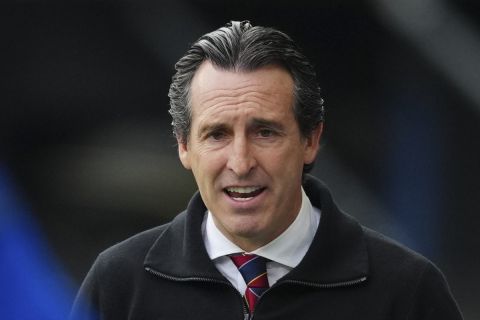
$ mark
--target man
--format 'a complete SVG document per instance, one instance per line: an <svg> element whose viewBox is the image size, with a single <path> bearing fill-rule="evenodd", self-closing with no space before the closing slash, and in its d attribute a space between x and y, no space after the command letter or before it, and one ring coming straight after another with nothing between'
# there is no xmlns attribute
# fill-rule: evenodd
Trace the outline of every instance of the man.
<svg viewBox="0 0 480 320"><path fill-rule="evenodd" d="M83 307L87 304L90 312L102 319L400 319L462 319L461 315L441 272L425 258L361 225L336 207L328 190L322 183L307 174L318 152L324 117L323 103L313 68L288 36L274 29L252 26L248 21L232 23L200 38L178 62L170 90L171 111L180 160L185 167L193 172L199 191L191 200L186 210L169 223L132 237L100 254L81 287L72 315L76 319L86 318Z"/></svg>

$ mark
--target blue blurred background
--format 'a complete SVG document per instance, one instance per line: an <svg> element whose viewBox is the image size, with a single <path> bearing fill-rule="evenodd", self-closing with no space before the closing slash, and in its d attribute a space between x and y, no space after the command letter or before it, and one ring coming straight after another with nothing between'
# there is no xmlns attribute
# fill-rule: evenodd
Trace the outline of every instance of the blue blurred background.
<svg viewBox="0 0 480 320"><path fill-rule="evenodd" d="M28 320L26 306L43 305L44 309L34 309L38 319L61 319L66 312L72 296L97 254L105 248L135 233L168 221L185 206L195 187L192 176L180 166L171 132L167 92L175 62L199 36L223 25L230 20L250 20L255 25L273 26L291 35L315 64L327 107L326 131L314 173L330 185L340 206L362 222L406 244L434 261L445 273L466 319L478 319L480 315L480 200L480 2L472 0L447 1L389 0L351 1L256 1L184 0L143 2L135 1L63 1L7 0L0 7L0 26L2 37L2 85L0 127L0 255L1 271L0 318ZM27 299L20 299L26 287L31 289Z"/></svg>

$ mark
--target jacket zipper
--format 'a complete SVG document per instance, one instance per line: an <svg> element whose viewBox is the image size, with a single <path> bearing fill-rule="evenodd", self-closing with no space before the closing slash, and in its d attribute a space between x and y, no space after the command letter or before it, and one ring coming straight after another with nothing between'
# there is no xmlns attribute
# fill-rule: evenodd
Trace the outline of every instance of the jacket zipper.
<svg viewBox="0 0 480 320"><path fill-rule="evenodd" d="M233 285L229 282L216 279L199 277L187 277L183 278L170 276L159 272L146 266L145 270L159 277L174 281L199 281L224 284L234 289L235 291L240 297L242 301L244 320L253 320L254 314L250 314L243 300L243 297ZM332 283L317 283L295 280L285 280L281 282L274 285L273 287L288 283L292 284L296 284L313 287L327 289L345 287L353 286L361 283L367 280L366 276L360 278L352 280L340 282ZM273 288L271 287L263 294L265 294ZM260 301L262 297L260 297L259 300Z"/></svg>
<svg viewBox="0 0 480 320"><path fill-rule="evenodd" d="M239 296L241 298L243 310L243 320L247 320L251 319L249 312L246 307L244 301L243 296L238 291L230 282L211 278L197 277L176 277L167 275L159 272L149 267L145 267L145 270L150 273L161 278L173 281L195 281L215 283L224 284L233 289Z"/></svg>
<svg viewBox="0 0 480 320"><path fill-rule="evenodd" d="M313 287L327 289L345 287L353 286L361 283L367 280L366 276L360 278L352 280L340 282L332 283L317 283L295 280L285 280L281 282L274 285L273 287L275 287L279 285L290 283L291 284L295 284ZM264 294L265 294L272 289L272 287L268 289L264 292L264 293L259 299L257 303L260 301ZM253 320L254 314L252 314L249 319L249 320Z"/></svg>
<svg viewBox="0 0 480 320"><path fill-rule="evenodd" d="M282 283L286 283L299 284L314 287L327 289L332 288L347 287L359 284L367 280L366 276L360 278L352 280L340 282L332 283L315 283L302 281L294 280L286 280L282 281Z"/></svg>

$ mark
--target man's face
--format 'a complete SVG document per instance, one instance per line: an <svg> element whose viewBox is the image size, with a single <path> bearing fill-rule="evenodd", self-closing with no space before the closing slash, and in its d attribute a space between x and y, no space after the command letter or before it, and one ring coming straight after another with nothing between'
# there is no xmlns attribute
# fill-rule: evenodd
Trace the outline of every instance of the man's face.
<svg viewBox="0 0 480 320"><path fill-rule="evenodd" d="M201 195L208 209L212 212L215 224L225 236L244 250L251 251L266 244L281 234L295 219L301 205L301 185L303 165L313 161L317 153L322 127L318 127L311 137L305 138L301 136L293 111L294 95L292 78L286 70L277 66L270 66L249 72L236 72L217 69L207 60L198 69L192 81L191 90L192 122L188 143L179 142L179 153L182 164L193 172Z"/></svg>

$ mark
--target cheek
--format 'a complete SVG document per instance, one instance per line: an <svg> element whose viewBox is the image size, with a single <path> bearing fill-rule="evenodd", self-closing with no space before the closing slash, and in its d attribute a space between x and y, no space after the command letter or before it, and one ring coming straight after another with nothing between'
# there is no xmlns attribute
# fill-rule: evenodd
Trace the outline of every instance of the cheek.
<svg viewBox="0 0 480 320"><path fill-rule="evenodd" d="M224 161L221 155L217 153L209 153L207 152L197 156L193 159L192 164L192 170L195 177L198 183L207 183L214 180L220 174L222 170Z"/></svg>
<svg viewBox="0 0 480 320"><path fill-rule="evenodd" d="M290 147L288 148L280 148L272 150L272 152L266 153L264 154L262 162L275 171L279 172L279 176L285 175L291 173L298 172L299 168L302 168L304 163L303 156L303 149L296 147Z"/></svg>

